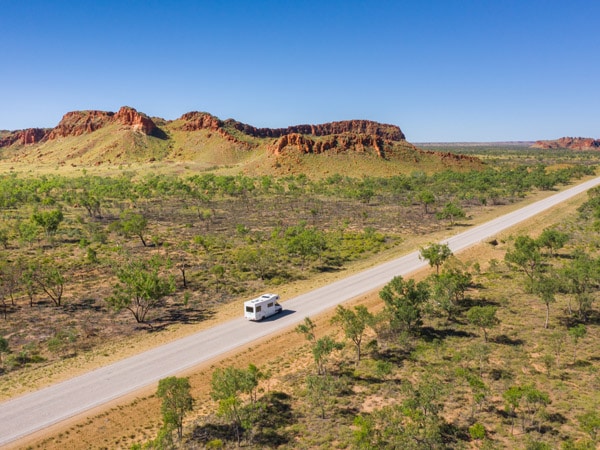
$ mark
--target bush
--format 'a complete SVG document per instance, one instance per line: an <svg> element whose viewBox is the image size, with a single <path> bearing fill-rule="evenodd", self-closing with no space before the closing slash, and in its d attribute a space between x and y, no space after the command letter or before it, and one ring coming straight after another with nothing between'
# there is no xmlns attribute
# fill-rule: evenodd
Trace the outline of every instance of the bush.
<svg viewBox="0 0 600 450"><path fill-rule="evenodd" d="M469 433L472 439L475 440L481 440L485 438L486 432L485 427L480 423L478 422L469 427Z"/></svg>

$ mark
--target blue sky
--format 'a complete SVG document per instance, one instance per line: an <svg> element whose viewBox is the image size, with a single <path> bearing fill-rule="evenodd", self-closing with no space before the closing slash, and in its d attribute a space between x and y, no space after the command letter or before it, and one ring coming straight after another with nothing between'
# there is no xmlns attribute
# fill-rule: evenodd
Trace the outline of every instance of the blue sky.
<svg viewBox="0 0 600 450"><path fill-rule="evenodd" d="M90 109L114 111L127 104L151 116L174 119L189 111L207 111L223 119L232 118L260 127L274 127L352 119L366 119L399 125L411 142L535 140L571 136L600 137L600 36L597 25L600 15L599 0L542 1L514 0L249 1L61 0L0 0L0 130L55 126L67 111Z"/></svg>

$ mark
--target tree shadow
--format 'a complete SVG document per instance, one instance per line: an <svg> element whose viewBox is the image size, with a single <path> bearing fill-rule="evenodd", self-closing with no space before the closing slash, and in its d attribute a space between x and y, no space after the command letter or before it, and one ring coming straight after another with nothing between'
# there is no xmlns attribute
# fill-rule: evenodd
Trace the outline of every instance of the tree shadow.
<svg viewBox="0 0 600 450"><path fill-rule="evenodd" d="M467 297L460 301L460 305L465 311L475 306L494 306L498 307L501 305L497 301L491 300L485 297L477 298Z"/></svg>
<svg viewBox="0 0 600 450"><path fill-rule="evenodd" d="M478 336L473 333L461 330L457 330L452 328L436 329L432 327L422 327L420 331L421 338L427 342L440 341L445 339L449 337L455 337L470 338Z"/></svg>
<svg viewBox="0 0 600 450"><path fill-rule="evenodd" d="M93 298L85 298L76 303L69 303L64 307L67 312L92 311L97 312L102 312L106 309L101 305Z"/></svg>
<svg viewBox="0 0 600 450"><path fill-rule="evenodd" d="M203 308L183 308L176 306L169 308L164 316L156 320L155 322L168 324L169 323L194 324L206 320L214 315L213 311Z"/></svg>
<svg viewBox="0 0 600 450"><path fill-rule="evenodd" d="M288 444L291 439L285 428L293 424L295 421L292 408L292 397L284 392L274 391L267 394L260 400L263 404L252 431L252 442L259 445L261 448L268 447L276 447Z"/></svg>
<svg viewBox="0 0 600 450"><path fill-rule="evenodd" d="M515 339L509 337L505 334L502 334L489 339L492 342L503 345L514 346L520 346L524 345L525 341L522 339L517 338Z"/></svg>

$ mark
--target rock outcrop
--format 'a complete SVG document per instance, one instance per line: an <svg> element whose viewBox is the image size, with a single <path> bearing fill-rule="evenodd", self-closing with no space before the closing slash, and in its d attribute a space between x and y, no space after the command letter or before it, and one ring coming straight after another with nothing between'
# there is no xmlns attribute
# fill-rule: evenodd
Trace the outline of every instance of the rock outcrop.
<svg viewBox="0 0 600 450"><path fill-rule="evenodd" d="M34 144L42 141L47 136L51 129L33 128L27 129L14 131L0 138L0 148L7 147L16 143L22 145Z"/></svg>
<svg viewBox="0 0 600 450"><path fill-rule="evenodd" d="M592 138L572 137L563 137L556 140L546 140L536 141L530 148L550 149L561 148L576 150L596 150L600 149L600 140L596 140Z"/></svg>
<svg viewBox="0 0 600 450"><path fill-rule="evenodd" d="M216 117L208 113L194 111L185 114L181 116L180 120L184 122L179 129L186 131L196 131L204 129L208 129L214 131L216 131L223 126L223 122Z"/></svg>
<svg viewBox="0 0 600 450"><path fill-rule="evenodd" d="M84 134L93 132L113 121L114 113L104 111L90 110L88 111L74 111L66 113L58 124L47 136L48 140L72 136L79 136Z"/></svg>
<svg viewBox="0 0 600 450"><path fill-rule="evenodd" d="M328 136L324 139L317 140L305 135L294 133L284 135L277 139L271 144L267 146L267 149L276 155L282 154L285 150L294 149L303 153L321 154L327 151L342 152L353 150L359 152L363 152L368 148L373 148L379 157L385 158L385 140L375 135L350 134L350 133Z"/></svg>
<svg viewBox="0 0 600 450"><path fill-rule="evenodd" d="M93 132L112 123L119 123L136 131L147 135L151 135L155 133L157 128L153 121L146 115L130 107L124 106L116 113L107 111L90 110L84 111L75 111L65 114L59 123L47 136L48 140L71 136L78 136Z"/></svg>
<svg viewBox="0 0 600 450"><path fill-rule="evenodd" d="M291 134L296 134L318 136L325 136L349 133L356 134L367 134L394 141L404 140L405 136L398 126L386 124L365 120L354 120L342 121L313 125L297 125L284 128L257 128L231 119L227 119L225 124L251 136L264 138L269 137L277 138Z"/></svg>
<svg viewBox="0 0 600 450"><path fill-rule="evenodd" d="M120 123L146 135L153 135L156 131L157 128L154 122L146 115L137 111L133 108L124 106L113 116L115 120Z"/></svg>
<svg viewBox="0 0 600 450"><path fill-rule="evenodd" d="M185 131L211 130L229 141L248 148L253 147L250 143L240 140L231 133L236 130L250 137L262 139L271 137L275 140L267 145L267 149L276 155L284 152L286 148L302 152L319 154L330 150L339 152L352 150L364 151L368 148L374 149L381 158L385 157L385 149L386 143L405 141L405 137L399 127L365 120L341 121L315 125L297 125L284 128L259 128L230 119L223 121L207 113L199 112L190 112L181 116L179 120L183 122L178 128Z"/></svg>

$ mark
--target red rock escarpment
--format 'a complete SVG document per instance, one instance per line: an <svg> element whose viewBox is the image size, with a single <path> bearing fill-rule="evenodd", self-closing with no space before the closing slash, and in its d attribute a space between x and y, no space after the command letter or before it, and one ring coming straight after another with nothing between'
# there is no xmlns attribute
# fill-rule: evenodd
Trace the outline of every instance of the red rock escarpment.
<svg viewBox="0 0 600 450"><path fill-rule="evenodd" d="M185 114L181 116L180 120L184 121L183 125L181 125L180 129L186 131L196 131L204 129L207 129L215 131L222 127L223 122L213 115L206 113L193 111Z"/></svg>
<svg viewBox="0 0 600 450"><path fill-rule="evenodd" d="M105 126L112 121L114 113L104 111L90 110L88 111L74 111L66 113L56 127L49 133L47 138L51 140L63 137L72 136L79 136L96 130Z"/></svg>
<svg viewBox="0 0 600 450"><path fill-rule="evenodd" d="M404 140L405 136L398 126L386 124L365 120L354 120L342 121L313 125L297 125L284 128L270 129L272 128L258 128L229 119L223 123L249 135L257 137L271 137L278 138L285 135L294 134L321 136L337 135L347 133L373 135L384 139L396 141Z"/></svg>
<svg viewBox="0 0 600 450"><path fill-rule="evenodd" d="M182 124L179 129L186 131L196 131L204 129L212 130L231 142L249 147L249 143L240 141L226 130L233 128L249 136L260 138L277 138L274 142L268 145L268 149L274 153L279 154L287 147L293 147L305 153L320 153L333 149L340 151L352 149L363 152L366 147L374 148L381 157L385 157L384 146L384 141L404 141L405 137L399 127L365 120L342 121L315 125L299 125L276 129L266 128L258 128L230 119L223 121L207 113L197 112L190 112L181 116ZM322 137L326 139L315 140L309 136Z"/></svg>
<svg viewBox="0 0 600 450"><path fill-rule="evenodd" d="M150 136L157 128L154 122L146 115L137 111L133 108L124 106L114 115L114 119L121 124L131 127L134 131L138 131Z"/></svg>
<svg viewBox="0 0 600 450"><path fill-rule="evenodd" d="M383 158L385 157L384 144L384 140L376 135L357 135L353 134L333 135L321 140L315 140L301 134L291 133L280 137L271 144L267 146L268 150L277 155L283 153L287 148L292 147L304 153L309 153L320 154L330 150L337 151L345 151L349 150L364 151L368 147L374 148L378 155Z"/></svg>
<svg viewBox="0 0 600 450"><path fill-rule="evenodd" d="M90 133L110 124L116 122L131 128L136 131L149 135L153 133L157 128L153 121L146 115L137 111L133 108L124 106L117 113L111 112L94 110L86 111L75 111L65 114L60 122L48 135L48 140L70 136L79 136L83 134Z"/></svg>
<svg viewBox="0 0 600 450"><path fill-rule="evenodd" d="M20 130L14 131L5 136L0 139L0 147L7 147L16 143L21 145L34 144L39 142L43 140L47 135L50 131L50 129L30 128L31 129Z"/></svg>
<svg viewBox="0 0 600 450"><path fill-rule="evenodd" d="M563 148L577 150L593 150L600 149L600 140L596 140L592 138L572 137L563 137L556 140L543 140L535 142L531 147L532 148L548 149Z"/></svg>

